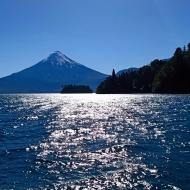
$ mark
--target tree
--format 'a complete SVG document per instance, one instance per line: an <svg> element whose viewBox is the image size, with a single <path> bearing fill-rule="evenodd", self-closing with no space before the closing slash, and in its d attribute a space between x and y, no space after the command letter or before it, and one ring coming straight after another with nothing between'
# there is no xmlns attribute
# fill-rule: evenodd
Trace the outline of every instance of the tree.
<svg viewBox="0 0 190 190"><path fill-rule="evenodd" d="M116 77L115 70L113 68L112 73L112 78L115 79Z"/></svg>
<svg viewBox="0 0 190 190"><path fill-rule="evenodd" d="M160 93L190 93L190 42L188 45L188 50L186 50L186 46L183 50L181 48L177 48L171 58L164 60L160 60L156 59L148 65L142 67L135 71L129 72L124 73L118 76L115 74L115 70L112 71L112 76L109 77L99 85L97 89L97 93L106 93L110 94L121 93L153 93L151 92Z"/></svg>
<svg viewBox="0 0 190 190"><path fill-rule="evenodd" d="M186 53L187 50L185 45L183 48L183 53Z"/></svg>
<svg viewBox="0 0 190 190"><path fill-rule="evenodd" d="M183 53L181 48L179 47L178 47L175 52L174 55L174 57L181 57Z"/></svg>
<svg viewBox="0 0 190 190"><path fill-rule="evenodd" d="M188 52L190 52L190 42L187 46L188 48Z"/></svg>

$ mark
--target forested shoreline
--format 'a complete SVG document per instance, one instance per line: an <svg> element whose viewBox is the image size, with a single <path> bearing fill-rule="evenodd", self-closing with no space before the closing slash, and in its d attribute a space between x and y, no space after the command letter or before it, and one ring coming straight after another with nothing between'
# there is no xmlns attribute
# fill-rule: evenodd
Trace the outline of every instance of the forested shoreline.
<svg viewBox="0 0 190 190"><path fill-rule="evenodd" d="M93 93L93 91L91 90L89 86L83 85L65 85L62 90L61 93Z"/></svg>
<svg viewBox="0 0 190 190"><path fill-rule="evenodd" d="M159 60L157 59L153 61L148 65L146 65L136 70L129 72L122 73L121 75L117 76L113 68L112 75L107 78L97 87L96 93L101 94L105 94L140 93L181 93L183 94L190 93L190 43L182 48L178 47L171 58L164 60Z"/></svg>

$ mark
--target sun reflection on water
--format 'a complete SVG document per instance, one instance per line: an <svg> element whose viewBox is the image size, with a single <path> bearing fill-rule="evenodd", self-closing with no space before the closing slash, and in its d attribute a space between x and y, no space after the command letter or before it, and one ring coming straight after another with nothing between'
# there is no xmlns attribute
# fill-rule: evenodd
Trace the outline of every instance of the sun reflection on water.
<svg viewBox="0 0 190 190"><path fill-rule="evenodd" d="M37 176L37 181L41 183L36 189L173 189L177 188L176 184L164 182L165 176L169 176L168 165L171 161L171 155L174 148L184 148L184 154L190 153L185 148L190 145L182 141L178 135L179 130L178 126L181 126L180 130L187 132L181 123L185 121L185 117L176 117L177 113L187 113L186 108L180 109L173 109L172 97L167 97L155 95L114 95L78 94L72 95L45 94L41 95L27 95L17 98L18 105L12 103L10 109L16 112L22 112L25 114L20 114L17 121L14 125L13 130L20 130L27 126L35 136L42 136L37 144L32 143L24 149L27 155L32 154L36 158L31 170L26 172L29 180L32 176ZM177 101L175 106L179 106ZM170 134L172 130L172 137Z"/></svg>
<svg viewBox="0 0 190 190"><path fill-rule="evenodd" d="M143 115L146 111L138 103L134 101L134 95L126 97L115 95L111 96L99 95L68 95L60 95L51 99L49 105L42 105L41 109L52 109L54 106L54 111L52 116L52 120L46 127L50 136L42 142L38 147L29 147L38 151L36 166L38 170L45 167L49 175L54 175L56 179L53 188L76 189L82 188L93 189L125 188L130 189L141 188L150 189L151 185L146 179L147 173L154 176L158 176L156 165L151 168L143 163L143 159L142 155L132 155L131 151L137 144L135 136L141 138L148 133L148 129L146 125L142 125L139 115ZM160 135L158 129L154 135Z"/></svg>

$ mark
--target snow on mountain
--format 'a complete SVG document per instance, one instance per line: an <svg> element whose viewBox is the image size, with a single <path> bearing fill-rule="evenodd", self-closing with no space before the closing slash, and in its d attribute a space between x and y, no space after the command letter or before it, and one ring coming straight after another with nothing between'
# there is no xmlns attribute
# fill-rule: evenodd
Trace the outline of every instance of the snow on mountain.
<svg viewBox="0 0 190 190"><path fill-rule="evenodd" d="M91 69L85 66L80 64L69 58L65 55L58 51L55 51L46 58L41 61L33 66L29 68L23 70L19 72L0 79L0 93L31 93L54 92L60 92L63 85L68 84L72 84L89 85L94 91L101 81L102 81L108 76L97 71Z"/></svg>
<svg viewBox="0 0 190 190"><path fill-rule="evenodd" d="M62 66L64 64L70 65L75 64L80 64L78 63L73 60L69 58L65 55L63 54L59 51L56 51L51 54L45 59L42 61L47 62L47 60L49 64L50 63L54 65L57 65Z"/></svg>

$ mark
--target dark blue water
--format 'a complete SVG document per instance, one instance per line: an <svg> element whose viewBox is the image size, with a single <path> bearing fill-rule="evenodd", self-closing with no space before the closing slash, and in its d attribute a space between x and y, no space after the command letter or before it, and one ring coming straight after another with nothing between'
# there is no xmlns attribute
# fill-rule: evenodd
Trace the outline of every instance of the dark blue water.
<svg viewBox="0 0 190 190"><path fill-rule="evenodd" d="M190 96L186 95L84 95L68 95L42 94L40 95L0 95L0 189L86 189L177 189L190 190Z"/></svg>

